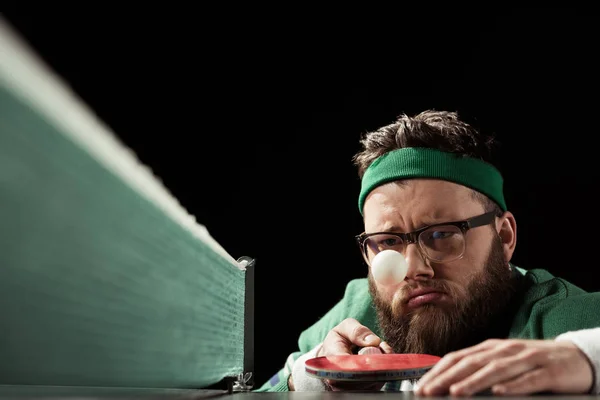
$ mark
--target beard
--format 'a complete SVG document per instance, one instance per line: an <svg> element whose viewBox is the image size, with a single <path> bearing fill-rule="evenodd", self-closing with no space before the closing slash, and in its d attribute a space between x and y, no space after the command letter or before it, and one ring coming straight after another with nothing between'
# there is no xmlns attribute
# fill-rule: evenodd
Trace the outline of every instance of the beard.
<svg viewBox="0 0 600 400"><path fill-rule="evenodd" d="M473 345L494 334L497 324L502 320L501 315L506 311L516 289L516 282L507 266L500 240L497 236L494 240L483 270L474 275L466 288L455 283L443 280L433 280L419 283L419 288L429 288L444 292L451 298L451 304L426 304L411 311L407 310L407 294L414 289L411 283L400 288L403 292L399 302L391 304L383 300L377 291L372 275L369 273L369 290L372 297L383 337L396 353L415 353L436 355L441 357L450 352Z"/></svg>

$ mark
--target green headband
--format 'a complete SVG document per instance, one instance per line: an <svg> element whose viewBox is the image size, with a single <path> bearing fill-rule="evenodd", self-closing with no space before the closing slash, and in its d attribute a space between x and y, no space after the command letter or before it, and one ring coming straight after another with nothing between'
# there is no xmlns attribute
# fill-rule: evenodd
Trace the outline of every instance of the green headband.
<svg viewBox="0 0 600 400"><path fill-rule="evenodd" d="M499 171L490 164L478 159L461 156L428 148L402 148L387 153L376 159L367 169L363 177L359 199L359 210L362 216L365 199L372 190L385 183L397 180L415 178L428 178L446 180L466 186L484 194L493 200L505 211L507 210L503 194L503 179Z"/></svg>

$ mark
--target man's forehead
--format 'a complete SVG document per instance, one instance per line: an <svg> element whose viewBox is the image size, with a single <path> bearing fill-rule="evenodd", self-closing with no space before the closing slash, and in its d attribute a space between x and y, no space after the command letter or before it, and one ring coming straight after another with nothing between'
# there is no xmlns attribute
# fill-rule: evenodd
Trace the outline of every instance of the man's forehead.
<svg viewBox="0 0 600 400"><path fill-rule="evenodd" d="M446 181L430 179L416 179L399 182L394 182L383 185L373 190L366 199L364 211L365 224L367 228L374 227L387 230L393 225L421 224L426 225L456 219L467 218L472 212L471 210L477 203L470 189L461 185Z"/></svg>

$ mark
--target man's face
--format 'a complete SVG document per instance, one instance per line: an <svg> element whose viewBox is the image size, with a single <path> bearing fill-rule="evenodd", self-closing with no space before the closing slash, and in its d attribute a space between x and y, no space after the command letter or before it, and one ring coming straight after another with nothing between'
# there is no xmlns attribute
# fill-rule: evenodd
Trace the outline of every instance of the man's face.
<svg viewBox="0 0 600 400"><path fill-rule="evenodd" d="M497 230L500 224L495 222L488 225L471 229L465 235L466 248L464 254L460 259L445 263L435 263L423 256L416 245L408 245L403 253L408 264L408 271L405 280L393 286L384 286L375 281L369 272L369 285L378 313L379 321L385 340L399 353L426 353L440 356L463 346L486 328L491 319L503 309L510 297L512 286L508 261ZM485 213L483 205L474 198L470 189L450 182L435 180L416 179L407 181L402 184L392 183L377 187L367 198L364 209L365 232L409 232L433 224L464 220ZM414 297L416 290L436 290L435 294L422 297Z"/></svg>

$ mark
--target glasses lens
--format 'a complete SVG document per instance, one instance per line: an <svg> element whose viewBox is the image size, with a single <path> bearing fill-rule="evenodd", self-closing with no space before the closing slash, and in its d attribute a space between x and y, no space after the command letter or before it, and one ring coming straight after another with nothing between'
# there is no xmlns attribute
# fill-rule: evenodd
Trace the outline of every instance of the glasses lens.
<svg viewBox="0 0 600 400"><path fill-rule="evenodd" d="M465 240L462 231L456 226L449 225L447 226L439 226L433 227L421 233L419 237L419 242L421 247L424 252L432 261L445 262L457 259L463 255L465 248Z"/></svg>
<svg viewBox="0 0 600 400"><path fill-rule="evenodd" d="M367 262L370 266L373 258L380 252L384 250L394 250L402 253L404 250L404 243L400 237L388 234L377 234L368 237L364 243L364 255Z"/></svg>

